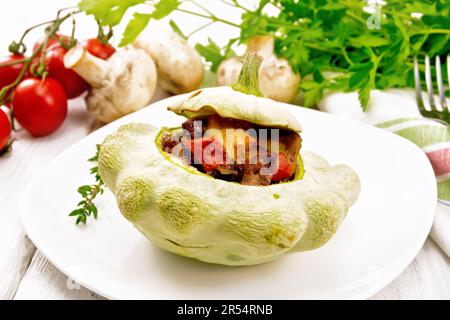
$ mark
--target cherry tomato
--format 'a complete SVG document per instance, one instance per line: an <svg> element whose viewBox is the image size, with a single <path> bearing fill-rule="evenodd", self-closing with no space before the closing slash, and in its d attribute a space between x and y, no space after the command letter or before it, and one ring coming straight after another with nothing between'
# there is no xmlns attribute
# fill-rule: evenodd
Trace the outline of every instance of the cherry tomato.
<svg viewBox="0 0 450 320"><path fill-rule="evenodd" d="M0 152L4 149L8 142L11 132L11 125L7 115L6 115L4 111L0 109Z"/></svg>
<svg viewBox="0 0 450 320"><path fill-rule="evenodd" d="M23 69L24 65L23 63L18 63L10 66L0 67L0 91L4 87L8 85L13 83L17 78ZM0 58L0 64L10 63L19 60L24 59L23 55L13 54L6 57ZM11 92L9 90L5 97L8 97Z"/></svg>
<svg viewBox="0 0 450 320"><path fill-rule="evenodd" d="M68 36L59 34L56 34L54 38L50 38L48 41L47 46L48 51L52 46L59 44L61 43L58 41L62 41L65 44L69 45L70 43L70 39L72 39ZM33 52L37 51L41 45L45 42L45 37L41 38L43 39L38 40L35 44L33 48ZM39 57L41 54L41 52L40 52L35 56Z"/></svg>
<svg viewBox="0 0 450 320"><path fill-rule="evenodd" d="M88 52L97 57L101 59L105 60L112 56L116 51L116 49L111 45L102 43L99 39L95 38L90 38L92 39L88 39L83 42L83 46Z"/></svg>
<svg viewBox="0 0 450 320"><path fill-rule="evenodd" d="M70 69L66 69L64 65L64 57L68 50L57 44L51 47L47 52L45 57L45 61L48 69L48 76L53 79L57 80L63 87L66 93L68 99L76 98L88 89L89 87L88 83L76 73Z"/></svg>
<svg viewBox="0 0 450 320"><path fill-rule="evenodd" d="M283 153L279 153L278 158L278 168L274 175L272 177L272 181L282 181L282 180L290 178L293 174L295 169L295 164L288 160L287 156Z"/></svg>
<svg viewBox="0 0 450 320"><path fill-rule="evenodd" d="M15 118L25 130L26 130L32 135L37 137L49 135L60 127L67 115L67 98L63 87L55 80L48 78L44 80L37 78L30 78L23 81L17 86L13 101Z"/></svg>

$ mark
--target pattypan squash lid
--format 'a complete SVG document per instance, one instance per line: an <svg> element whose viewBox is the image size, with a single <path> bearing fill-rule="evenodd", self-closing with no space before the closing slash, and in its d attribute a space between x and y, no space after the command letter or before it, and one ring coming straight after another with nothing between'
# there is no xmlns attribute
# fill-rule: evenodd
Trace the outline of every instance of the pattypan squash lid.
<svg viewBox="0 0 450 320"><path fill-rule="evenodd" d="M243 66L237 83L230 87L220 87L201 89L193 92L187 98L182 100L179 104L169 107L169 110L188 118L194 118L207 116L216 114L222 117L244 120L251 123L262 126L284 129L296 132L301 132L302 128L299 122L287 108L281 104L270 99L263 98L258 87L258 73L261 62L261 58L254 54L248 54L245 58Z"/></svg>

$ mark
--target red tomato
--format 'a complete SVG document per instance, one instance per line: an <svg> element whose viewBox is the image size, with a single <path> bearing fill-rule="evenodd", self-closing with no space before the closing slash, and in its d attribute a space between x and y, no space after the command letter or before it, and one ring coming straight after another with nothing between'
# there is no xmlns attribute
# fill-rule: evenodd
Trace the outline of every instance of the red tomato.
<svg viewBox="0 0 450 320"><path fill-rule="evenodd" d="M66 69L64 65L64 57L68 50L59 45L54 45L47 52L45 57L45 61L47 66L48 72L49 77L54 79L58 81L63 87L66 93L68 99L76 98L88 89L89 87L88 83L76 73L70 69Z"/></svg>
<svg viewBox="0 0 450 320"><path fill-rule="evenodd" d="M282 180L290 178L293 174L295 169L295 164L288 160L288 159L284 153L280 153L278 156L278 166L277 170L273 176L272 177L272 181L282 181Z"/></svg>
<svg viewBox="0 0 450 320"><path fill-rule="evenodd" d="M10 66L0 67L0 90L4 87L8 85L13 83L17 78L21 72L24 66L24 64L22 63L18 63ZM12 55L6 57L0 58L0 65L6 63L8 63L19 60L24 59L23 55L12 54ZM5 97L9 97L8 96L11 92L10 90Z"/></svg>
<svg viewBox="0 0 450 320"><path fill-rule="evenodd" d="M72 39L68 36L59 34L56 34L55 36L55 40L54 38L51 38L48 40L47 47L49 49L53 46L57 44L60 44L59 41L60 40L65 44L69 45L70 43L70 39ZM33 48L33 52L37 51L42 44L44 43L45 39L45 37L41 38L43 39L38 40L35 44ZM41 52L40 52L35 56L39 57L41 54Z"/></svg>
<svg viewBox="0 0 450 320"><path fill-rule="evenodd" d="M4 111L0 109L0 152L4 149L8 142L11 132L11 125L7 115L6 115Z"/></svg>
<svg viewBox="0 0 450 320"><path fill-rule="evenodd" d="M83 46L88 52L97 57L101 59L105 60L112 56L116 51L116 49L112 46L110 44L106 44L102 43L99 39L95 38L90 38L92 39L88 39L83 42Z"/></svg>
<svg viewBox="0 0 450 320"><path fill-rule="evenodd" d="M32 135L37 137L49 135L61 126L67 115L67 98L63 87L57 81L48 78L44 80L36 78L30 78L23 81L17 86L13 101L15 118L20 124L24 128Z"/></svg>

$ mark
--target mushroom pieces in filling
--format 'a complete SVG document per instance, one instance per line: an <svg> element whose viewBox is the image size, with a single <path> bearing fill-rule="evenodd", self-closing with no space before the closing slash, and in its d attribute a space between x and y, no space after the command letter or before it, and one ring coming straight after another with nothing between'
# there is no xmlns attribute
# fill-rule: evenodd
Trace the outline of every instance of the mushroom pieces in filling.
<svg viewBox="0 0 450 320"><path fill-rule="evenodd" d="M185 163L194 167L199 171L218 179L253 186L263 186L293 180L297 168L298 158L302 140L299 134L292 131L280 129L275 132L269 128L256 125L246 121L228 118L222 118L217 115L212 115L207 117L188 120L181 125L184 130L168 131L161 136L161 147L164 152L177 156Z"/></svg>

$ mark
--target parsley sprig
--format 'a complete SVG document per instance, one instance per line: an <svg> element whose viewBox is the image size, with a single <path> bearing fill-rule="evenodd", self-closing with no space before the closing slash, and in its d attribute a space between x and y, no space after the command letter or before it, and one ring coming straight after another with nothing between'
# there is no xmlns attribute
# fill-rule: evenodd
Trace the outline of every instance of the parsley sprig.
<svg viewBox="0 0 450 320"><path fill-rule="evenodd" d="M205 44L197 44L196 49L211 65L211 70L215 71L222 61L233 54L233 44L244 44L255 35L274 35L277 55L288 60L294 71L299 72L302 78L300 88L304 94L304 105L313 107L320 101L326 91L358 92L360 103L364 110L368 106L371 90L378 89L413 87L413 59L417 55L423 72L425 55L445 57L450 50L450 2L446 0L415 0L387 1L380 7L372 7L372 13L367 10L367 0L256 0L252 1L234 0L209 0L225 3L234 7L241 12L242 21L239 25L208 9L201 0L123 0L119 2L115 0L104 0L100 1L82 0L79 5L80 10L93 15L105 26L114 26L120 23L125 13L129 8L144 4L149 12L136 12L125 30L122 38L121 45L131 44L152 19L159 20L176 11L195 16L205 21L204 28L214 23L223 23L240 29L240 37L231 39L225 46L220 46L211 39ZM169 24L180 34L186 37L178 25L173 21ZM443 78L447 78L447 71L444 67Z"/></svg>
<svg viewBox="0 0 450 320"><path fill-rule="evenodd" d="M100 194L103 194L105 185L100 176L98 170L98 166L95 166L90 169L90 174L95 177L95 184L90 185L86 185L80 186L76 191L82 196L83 200L78 203L77 208L70 213L69 216L76 217L76 225L82 224L85 225L87 221L88 217L93 216L96 220L98 217L98 210L94 202L95 198ZM99 153L99 146L97 146L97 152L95 156L87 160L93 162L97 162Z"/></svg>

